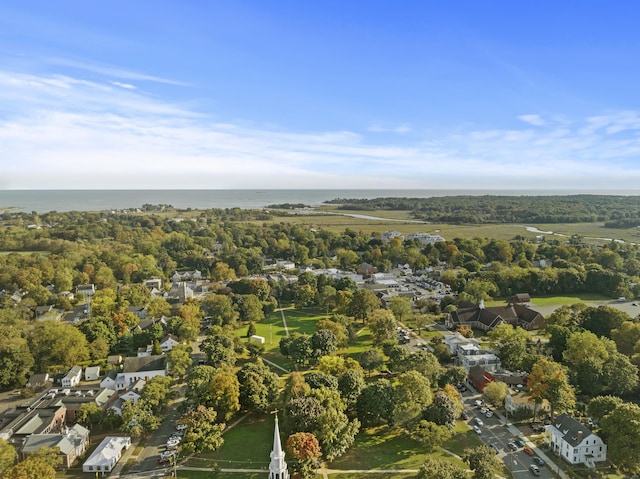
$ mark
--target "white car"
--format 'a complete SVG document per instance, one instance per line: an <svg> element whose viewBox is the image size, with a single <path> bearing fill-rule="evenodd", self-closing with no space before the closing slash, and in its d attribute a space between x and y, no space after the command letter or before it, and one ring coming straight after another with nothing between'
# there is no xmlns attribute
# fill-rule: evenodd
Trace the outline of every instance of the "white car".
<svg viewBox="0 0 640 479"><path fill-rule="evenodd" d="M167 448L174 447L174 446L177 447L180 443L180 441L176 439L170 438L167 442L166 444Z"/></svg>
<svg viewBox="0 0 640 479"><path fill-rule="evenodd" d="M482 407L483 403L484 402L480 399L476 399L478 400L475 400L475 405L479 407Z"/></svg>
<svg viewBox="0 0 640 479"><path fill-rule="evenodd" d="M494 415L493 411L489 410L487 410L486 414L484 415L488 418L492 417Z"/></svg>
<svg viewBox="0 0 640 479"><path fill-rule="evenodd" d="M160 453L160 458L164 460L174 456L175 454L175 452L171 451L164 451Z"/></svg>
<svg viewBox="0 0 640 479"><path fill-rule="evenodd" d="M177 430L175 431L185 431L187 429L187 425L183 424L178 424L175 429Z"/></svg>
<svg viewBox="0 0 640 479"><path fill-rule="evenodd" d="M489 410L485 407L481 407L480 409L480 413L483 414L484 414Z"/></svg>
<svg viewBox="0 0 640 479"><path fill-rule="evenodd" d="M478 426L482 426L484 425L482 420L479 418L475 418L475 422Z"/></svg>
<svg viewBox="0 0 640 479"><path fill-rule="evenodd" d="M473 430L476 434L480 435L482 431L481 430L478 426L473 426Z"/></svg>

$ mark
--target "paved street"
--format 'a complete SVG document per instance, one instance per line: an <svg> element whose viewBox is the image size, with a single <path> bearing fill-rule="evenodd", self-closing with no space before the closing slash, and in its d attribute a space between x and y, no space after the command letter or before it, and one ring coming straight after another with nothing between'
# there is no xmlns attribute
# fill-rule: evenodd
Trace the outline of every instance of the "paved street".
<svg viewBox="0 0 640 479"><path fill-rule="evenodd" d="M515 478L534 477L529 467L534 463L532 456L525 453L523 448L518 447L516 451L509 450L508 443L520 439L535 451L539 457L545 459L544 454L527 441L525 436L520 433L515 426L508 424L504 418L494 412L494 416L487 418L485 414L480 412L480 408L476 406L475 401L482 398L482 394L477 394L473 390L469 390L463 394L466 412L469 416L468 423L470 427L476 424L476 417L482 421L480 438L486 445L495 444L498 450L498 454ZM550 479L554 476L547 465L539 467L541 479Z"/></svg>

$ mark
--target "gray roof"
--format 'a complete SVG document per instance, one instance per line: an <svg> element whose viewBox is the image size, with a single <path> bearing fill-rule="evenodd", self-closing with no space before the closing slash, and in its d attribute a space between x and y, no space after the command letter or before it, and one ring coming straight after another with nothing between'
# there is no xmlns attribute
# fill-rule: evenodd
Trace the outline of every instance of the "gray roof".
<svg viewBox="0 0 640 479"><path fill-rule="evenodd" d="M128 373L149 371L166 370L166 357L163 355L151 355L153 356L139 357L129 357L125 358L123 370L124 373Z"/></svg>
<svg viewBox="0 0 640 479"><path fill-rule="evenodd" d="M572 417L565 413L560 415L553 424L557 430L563 434L563 439L569 444L574 447L578 445L587 437L592 434L591 430Z"/></svg>

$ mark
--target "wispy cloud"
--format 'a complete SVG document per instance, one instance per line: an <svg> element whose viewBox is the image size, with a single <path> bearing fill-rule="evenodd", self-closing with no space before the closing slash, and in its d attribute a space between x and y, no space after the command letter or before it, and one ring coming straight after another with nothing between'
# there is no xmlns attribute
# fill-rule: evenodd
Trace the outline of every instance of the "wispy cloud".
<svg viewBox="0 0 640 479"><path fill-rule="evenodd" d="M521 115L517 117L520 120L531 125L536 126L542 126L546 124L546 122L542 119L540 115L534 114L529 114L525 115Z"/></svg>
<svg viewBox="0 0 640 479"><path fill-rule="evenodd" d="M131 84L115 81L111 81L110 83L115 86L116 86L127 89L136 89L136 86L135 86Z"/></svg>
<svg viewBox="0 0 640 479"><path fill-rule="evenodd" d="M640 172L636 159L640 151L640 114L636 112L613 112L570 121L549 121L540 123L538 115L522 115L529 119L525 128L468 129L437 135L400 135L385 143L368 141L377 130L301 132L214 120L188 106L170 103L135 88L132 84L109 79L99 82L68 76L0 72L0 97L5 111L0 115L0 140L3 162L3 184L16 188L235 188L250 187L273 188L311 187L358 188L560 188L637 188ZM403 125L380 130L402 133Z"/></svg>
<svg viewBox="0 0 640 479"><path fill-rule="evenodd" d="M409 125L405 124L390 127L386 127L376 124L369 127L367 131L378 133L389 133L404 134L408 133L412 131L412 129Z"/></svg>
<svg viewBox="0 0 640 479"><path fill-rule="evenodd" d="M64 66L100 74L108 77L131 80L145 81L180 86L190 86L189 83L173 79L169 79L146 74L111 65L100 64L92 62L75 60L64 58L54 57L48 59L48 63L53 65Z"/></svg>

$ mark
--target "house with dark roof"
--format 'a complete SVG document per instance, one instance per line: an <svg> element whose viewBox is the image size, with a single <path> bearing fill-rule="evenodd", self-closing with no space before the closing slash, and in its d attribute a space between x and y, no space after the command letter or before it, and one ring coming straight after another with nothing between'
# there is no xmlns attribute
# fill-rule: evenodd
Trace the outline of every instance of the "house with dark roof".
<svg viewBox="0 0 640 479"><path fill-rule="evenodd" d="M519 293L514 295L513 295L511 300L513 304L529 303L531 302L531 298L529 294L527 293Z"/></svg>
<svg viewBox="0 0 640 479"><path fill-rule="evenodd" d="M166 356L162 355L151 355L143 357L126 357L124 363L123 370L117 374L116 381L116 390L122 390L127 388L140 379L147 381L156 376L167 376L167 367Z"/></svg>
<svg viewBox="0 0 640 479"><path fill-rule="evenodd" d="M595 435L591 430L572 417L567 414L561 414L552 424L545 427L545 441L554 453L570 464L583 464L594 469L596 462L602 462L606 460L607 447L599 436Z"/></svg>
<svg viewBox="0 0 640 479"><path fill-rule="evenodd" d="M544 324L544 317L538 312L519 304L509 304L505 306L491 307L484 307L483 301L479 305L469 302L461 302L456 311L449 312L445 320L445 325L450 328L455 328L461 326L466 326L485 331L489 331L501 324L505 323L521 327L527 330L540 329Z"/></svg>

